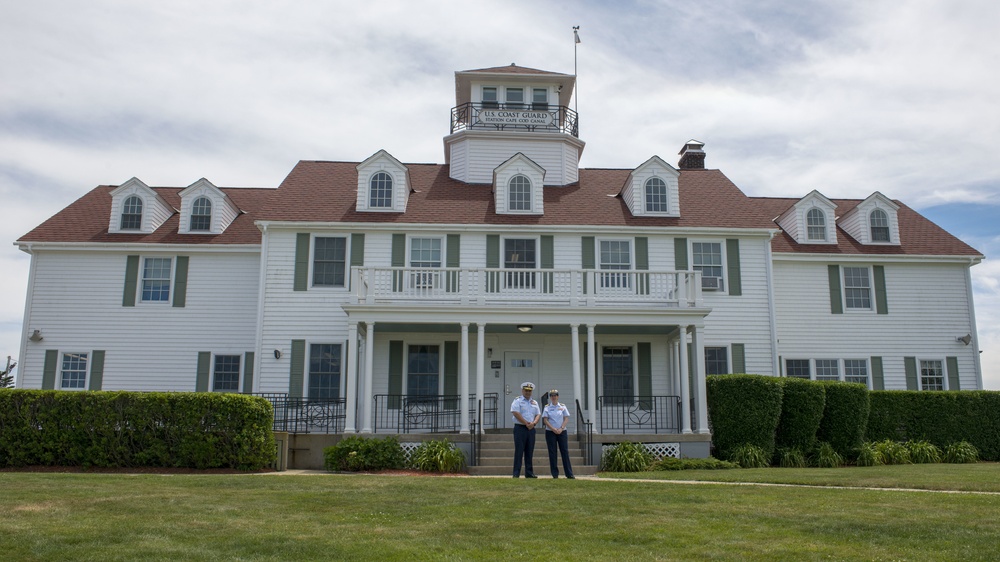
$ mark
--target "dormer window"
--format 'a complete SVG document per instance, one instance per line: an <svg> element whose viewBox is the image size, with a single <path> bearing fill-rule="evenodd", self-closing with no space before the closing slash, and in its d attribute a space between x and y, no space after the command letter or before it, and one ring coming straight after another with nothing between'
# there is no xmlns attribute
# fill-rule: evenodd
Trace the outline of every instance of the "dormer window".
<svg viewBox="0 0 1000 562"><path fill-rule="evenodd" d="M212 205L210 200L206 197L200 197L194 201L190 221L189 231L211 231Z"/></svg>
<svg viewBox="0 0 1000 562"><path fill-rule="evenodd" d="M122 230L141 230L142 222L143 203L141 198L133 195L129 197L124 201L122 209L120 228Z"/></svg>
<svg viewBox="0 0 1000 562"><path fill-rule="evenodd" d="M525 175L516 175L508 182L508 209L511 211L531 211L531 203L532 197L530 180Z"/></svg>
<svg viewBox="0 0 1000 562"><path fill-rule="evenodd" d="M393 203L393 185L392 178L387 172L378 172L372 176L369 186L370 208L391 208Z"/></svg>
<svg viewBox="0 0 1000 562"><path fill-rule="evenodd" d="M870 214L871 241L876 242L890 242L890 232L889 219L887 213L880 209L874 209Z"/></svg>
<svg viewBox="0 0 1000 562"><path fill-rule="evenodd" d="M657 177L653 177L645 182L645 192L646 212L669 212L668 204L667 185L663 180Z"/></svg>
<svg viewBox="0 0 1000 562"><path fill-rule="evenodd" d="M823 211L817 208L813 208L808 211L807 216L807 237L809 241L826 241L826 219Z"/></svg>

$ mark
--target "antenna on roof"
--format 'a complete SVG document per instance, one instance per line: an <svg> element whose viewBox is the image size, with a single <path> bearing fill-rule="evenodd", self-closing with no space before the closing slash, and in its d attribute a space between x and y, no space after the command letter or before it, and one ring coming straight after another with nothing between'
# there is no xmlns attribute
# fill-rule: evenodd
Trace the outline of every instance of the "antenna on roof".
<svg viewBox="0 0 1000 562"><path fill-rule="evenodd" d="M574 89L574 111L577 115L576 119L579 119L578 112L578 96L579 84L577 74L577 45L582 42L578 33L580 26L573 26L574 40L574 77L576 82L576 86Z"/></svg>

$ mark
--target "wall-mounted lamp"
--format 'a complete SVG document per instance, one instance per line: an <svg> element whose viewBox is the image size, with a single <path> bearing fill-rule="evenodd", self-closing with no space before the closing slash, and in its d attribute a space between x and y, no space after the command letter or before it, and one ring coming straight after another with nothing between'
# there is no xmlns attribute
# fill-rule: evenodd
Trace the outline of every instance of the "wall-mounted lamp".
<svg viewBox="0 0 1000 562"><path fill-rule="evenodd" d="M487 348L486 352L486 356L489 358L491 358L493 354L493 348Z"/></svg>
<svg viewBox="0 0 1000 562"><path fill-rule="evenodd" d="M273 353L275 359L280 359L282 355L282 353L279 349L275 349Z"/></svg>
<svg viewBox="0 0 1000 562"><path fill-rule="evenodd" d="M520 332L525 333L530 332L534 326L530 325L518 325L517 328Z"/></svg>
<svg viewBox="0 0 1000 562"><path fill-rule="evenodd" d="M971 334L966 334L966 335L959 337L956 338L956 341L962 343L967 346L970 345L972 338Z"/></svg>
<svg viewBox="0 0 1000 562"><path fill-rule="evenodd" d="M35 329L28 339L33 342L38 342L43 340L43 335L42 337L41 332L39 329Z"/></svg>

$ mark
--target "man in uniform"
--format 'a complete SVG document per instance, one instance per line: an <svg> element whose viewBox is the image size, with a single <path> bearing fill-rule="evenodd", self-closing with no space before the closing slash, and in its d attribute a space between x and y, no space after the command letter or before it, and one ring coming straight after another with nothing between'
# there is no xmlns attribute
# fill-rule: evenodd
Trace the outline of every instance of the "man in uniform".
<svg viewBox="0 0 1000 562"><path fill-rule="evenodd" d="M513 470L513 478L519 478L521 470L522 458L523 457L526 478L537 478L533 470L532 458L535 441L535 427L540 421L541 411L537 402L531 398L534 387L532 382L524 382L521 386L521 395L512 402L511 411L514 424L513 437L514 435L515 452Z"/></svg>

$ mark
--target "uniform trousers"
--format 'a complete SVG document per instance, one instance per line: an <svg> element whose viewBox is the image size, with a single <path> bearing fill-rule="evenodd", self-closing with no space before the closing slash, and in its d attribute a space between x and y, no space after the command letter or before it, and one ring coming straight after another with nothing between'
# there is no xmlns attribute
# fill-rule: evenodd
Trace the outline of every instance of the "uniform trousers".
<svg viewBox="0 0 1000 562"><path fill-rule="evenodd" d="M515 423L513 432L515 449L513 472L514 477L520 477L522 461L522 456L526 476L534 476L533 465L533 451L535 443L535 433L534 429L529 430L525 425Z"/></svg>
<svg viewBox="0 0 1000 562"><path fill-rule="evenodd" d="M571 466L568 445L568 433L564 431L558 435L553 431L545 430L545 437L548 453L551 474L553 478L557 478L559 474L557 463L557 447L562 458L564 473L565 477L573 477L573 472Z"/></svg>

